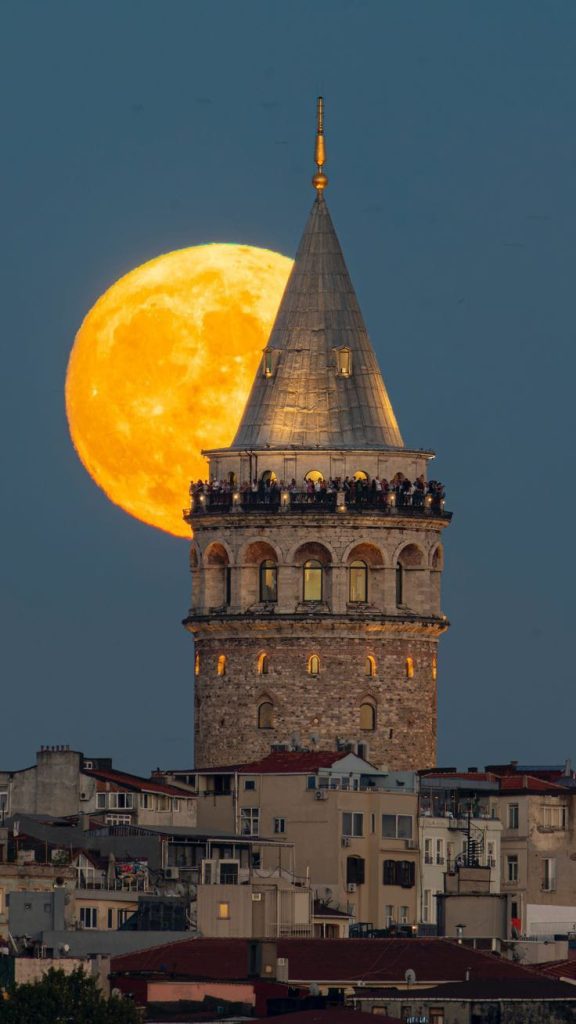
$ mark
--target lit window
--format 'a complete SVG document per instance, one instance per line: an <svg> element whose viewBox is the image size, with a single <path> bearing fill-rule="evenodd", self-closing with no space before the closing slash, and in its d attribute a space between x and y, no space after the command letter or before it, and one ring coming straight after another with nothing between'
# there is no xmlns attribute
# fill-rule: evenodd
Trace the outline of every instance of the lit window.
<svg viewBox="0 0 576 1024"><path fill-rule="evenodd" d="M303 598L305 602L317 602L322 601L323 583L323 571L321 563L316 560L309 560L305 562L303 569L304 575L303 584Z"/></svg>
<svg viewBox="0 0 576 1024"><path fill-rule="evenodd" d="M406 660L405 671L406 669L406 677L411 680L414 676L414 661L412 657L408 657Z"/></svg>
<svg viewBox="0 0 576 1024"><path fill-rule="evenodd" d="M269 701L263 701L258 708L258 729L273 729L273 704Z"/></svg>
<svg viewBox="0 0 576 1024"><path fill-rule="evenodd" d="M313 654L308 658L307 667L308 674L315 676L319 674L320 670L320 659L317 654Z"/></svg>
<svg viewBox="0 0 576 1024"><path fill-rule="evenodd" d="M316 483L317 482L323 482L324 478L323 474L317 470L312 470L307 472L304 479L308 482Z"/></svg>
<svg viewBox="0 0 576 1024"><path fill-rule="evenodd" d="M360 560L356 560L351 563L349 570L349 601L352 603L365 603L367 600L368 568L366 563Z"/></svg>
<svg viewBox="0 0 576 1024"><path fill-rule="evenodd" d="M218 902L218 920L230 920L230 906L229 902Z"/></svg>
<svg viewBox="0 0 576 1024"><path fill-rule="evenodd" d="M268 674L269 670L269 659L268 655L263 651L258 657L257 670L259 675Z"/></svg>
<svg viewBox="0 0 576 1024"><path fill-rule="evenodd" d="M277 602L277 565L271 560L265 560L260 564L259 571L259 600L262 602Z"/></svg>
<svg viewBox="0 0 576 1024"><path fill-rule="evenodd" d="M367 676L374 677L376 674L376 670L377 666L375 657L369 654L366 659L365 668L365 673Z"/></svg>
<svg viewBox="0 0 576 1024"><path fill-rule="evenodd" d="M435 681L437 680L437 661L436 657L433 657L432 662L432 667L431 672L432 676L432 680Z"/></svg>
<svg viewBox="0 0 576 1024"><path fill-rule="evenodd" d="M362 730L373 731L376 727L376 709L371 703L363 703L360 708L360 727Z"/></svg>
<svg viewBox="0 0 576 1024"><path fill-rule="evenodd" d="M352 369L352 353L350 349L346 347L343 347L336 350L338 374L347 377L351 375Z"/></svg>
<svg viewBox="0 0 576 1024"><path fill-rule="evenodd" d="M265 349L263 356L263 373L265 377L271 377L273 372L273 354L271 349Z"/></svg>
<svg viewBox="0 0 576 1024"><path fill-rule="evenodd" d="M218 657L217 668L217 673L219 676L223 676L226 674L227 660L226 655L222 654Z"/></svg>
<svg viewBox="0 0 576 1024"><path fill-rule="evenodd" d="M196 652L195 659L195 665L194 667L195 675L198 676L200 675L200 654Z"/></svg>
<svg viewBox="0 0 576 1024"><path fill-rule="evenodd" d="M398 560L396 567L396 606L400 608L403 604L403 582L404 584L403 575L404 571L402 565Z"/></svg>

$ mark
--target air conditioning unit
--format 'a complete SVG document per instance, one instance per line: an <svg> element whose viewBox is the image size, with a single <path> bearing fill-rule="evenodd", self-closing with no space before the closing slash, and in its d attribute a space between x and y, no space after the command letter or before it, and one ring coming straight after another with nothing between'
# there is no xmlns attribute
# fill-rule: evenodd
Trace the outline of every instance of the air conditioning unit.
<svg viewBox="0 0 576 1024"><path fill-rule="evenodd" d="M83 767L88 770L92 770L94 766L93 761L89 760L85 760L83 763Z"/></svg>
<svg viewBox="0 0 576 1024"><path fill-rule="evenodd" d="M327 791L322 789L319 789L315 791L315 799L318 800L326 800L327 798Z"/></svg>
<svg viewBox="0 0 576 1024"><path fill-rule="evenodd" d="M179 868L175 867L167 867L165 870L165 875L166 879L171 880L177 880L179 877Z"/></svg>
<svg viewBox="0 0 576 1024"><path fill-rule="evenodd" d="M349 847L351 844L351 837L345 836L343 836L341 842L342 847Z"/></svg>
<svg viewBox="0 0 576 1024"><path fill-rule="evenodd" d="M83 792L81 792L80 795L80 801L87 801L89 800L89 796L87 793Z"/></svg>
<svg viewBox="0 0 576 1024"><path fill-rule="evenodd" d="M405 842L405 848L411 850L416 850L418 847L418 841L414 839L407 839Z"/></svg>
<svg viewBox="0 0 576 1024"><path fill-rule="evenodd" d="M357 884L355 883L348 883L347 886L347 892L350 893L355 893L357 890Z"/></svg>

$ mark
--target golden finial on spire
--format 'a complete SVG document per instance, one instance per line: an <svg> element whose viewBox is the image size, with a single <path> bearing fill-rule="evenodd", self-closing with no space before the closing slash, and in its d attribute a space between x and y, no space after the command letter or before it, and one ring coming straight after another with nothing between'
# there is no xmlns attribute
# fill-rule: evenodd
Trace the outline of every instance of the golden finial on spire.
<svg viewBox="0 0 576 1024"><path fill-rule="evenodd" d="M328 180L323 171L323 166L326 159L326 155L324 137L324 104L323 97L318 97L317 102L317 128L315 150L315 162L317 166L317 171L312 180L313 185L319 194L327 187Z"/></svg>

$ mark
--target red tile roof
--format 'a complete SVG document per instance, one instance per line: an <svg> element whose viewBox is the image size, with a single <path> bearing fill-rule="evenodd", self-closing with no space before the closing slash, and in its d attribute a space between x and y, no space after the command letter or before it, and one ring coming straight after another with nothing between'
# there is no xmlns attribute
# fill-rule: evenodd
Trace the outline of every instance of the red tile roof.
<svg viewBox="0 0 576 1024"><path fill-rule="evenodd" d="M554 795L566 794L566 788L533 776L525 775L505 775L500 778L500 790L510 792L518 791L535 792L548 792Z"/></svg>
<svg viewBox="0 0 576 1024"><path fill-rule="evenodd" d="M552 962L539 965L539 970L545 974L559 979L564 978L568 978L576 980L576 959L570 959L568 960Z"/></svg>
<svg viewBox="0 0 576 1024"><path fill-rule="evenodd" d="M502 958L470 948L447 939L281 939L277 941L277 955L288 959L289 983L323 982L352 984L362 982L371 985L388 985L403 982L406 970L413 969L419 982L464 981L469 969L475 978L497 978L534 977L533 971ZM244 939L199 939L184 940L112 958L113 973L159 974L182 978L232 980L246 979L248 970L248 941Z"/></svg>
<svg viewBox="0 0 576 1024"><path fill-rule="evenodd" d="M236 765L196 770L200 774L232 773L238 772L243 774L312 773L323 767L330 767L346 756L346 752L330 751L304 752L283 751L281 752L272 752L260 760L242 763Z"/></svg>
<svg viewBox="0 0 576 1024"><path fill-rule="evenodd" d="M102 782L108 782L116 785L124 789L157 793L167 795L183 797L187 791L171 785L148 780L128 773L121 772L111 769L90 769L82 768L82 773Z"/></svg>
<svg viewBox="0 0 576 1024"><path fill-rule="evenodd" d="M493 782L497 785L498 781L497 776L492 773L486 772L455 772L427 770L425 773L421 773L424 778L440 778L448 780L453 779L469 780L474 782L483 781Z"/></svg>

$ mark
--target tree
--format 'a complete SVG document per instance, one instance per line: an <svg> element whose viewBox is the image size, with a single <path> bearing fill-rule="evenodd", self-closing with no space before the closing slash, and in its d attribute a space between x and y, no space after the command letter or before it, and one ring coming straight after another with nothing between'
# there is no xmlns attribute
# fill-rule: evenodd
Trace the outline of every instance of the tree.
<svg viewBox="0 0 576 1024"><path fill-rule="evenodd" d="M0 1024L140 1024L141 1018L139 1011L132 1002L115 997L108 999L101 993L94 978L86 975L80 968L69 974L51 968L42 979L35 983L16 985L8 992L8 998L0 1001Z"/></svg>

